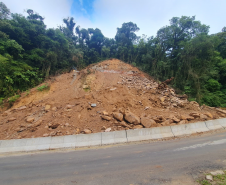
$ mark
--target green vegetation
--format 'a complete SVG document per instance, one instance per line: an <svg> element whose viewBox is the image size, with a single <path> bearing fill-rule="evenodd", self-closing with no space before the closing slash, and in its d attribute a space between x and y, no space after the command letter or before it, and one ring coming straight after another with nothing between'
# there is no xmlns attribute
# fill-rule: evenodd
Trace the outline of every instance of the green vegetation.
<svg viewBox="0 0 226 185"><path fill-rule="evenodd" d="M213 176L213 181L209 181L204 179L205 180L198 180L198 183L201 185L226 185L226 170L225 172L224 170L225 174L221 175L217 175ZM211 174L206 174L209 175Z"/></svg>
<svg viewBox="0 0 226 185"><path fill-rule="evenodd" d="M49 88L50 88L48 84L44 84L44 85L37 87L37 89L38 91L49 90Z"/></svg>
<svg viewBox="0 0 226 185"><path fill-rule="evenodd" d="M27 10L27 17L16 13L12 15L4 3L0 3L0 98L7 98L38 85L51 75L55 75L76 68L80 70L90 64L111 58L117 58L133 65L153 76L158 81L162 81L175 76L172 86L182 93L186 93L191 100L195 100L201 104L206 104L210 106L217 106L226 107L226 26L216 34L208 35L209 27L196 20L194 16L173 17L170 21L168 25L161 28L157 31L157 35L149 37L145 35L141 37L137 36L135 32L139 31L139 27L133 22L123 23L121 27L117 28L115 38L106 38L98 28L95 29L91 28L87 29L81 28L75 23L74 18L70 17L63 19L64 25L55 29L49 28L47 29L42 16L30 9Z"/></svg>
<svg viewBox="0 0 226 185"><path fill-rule="evenodd" d="M11 105L12 104L19 98L20 98L20 95L16 95L14 96L9 98L8 101Z"/></svg>

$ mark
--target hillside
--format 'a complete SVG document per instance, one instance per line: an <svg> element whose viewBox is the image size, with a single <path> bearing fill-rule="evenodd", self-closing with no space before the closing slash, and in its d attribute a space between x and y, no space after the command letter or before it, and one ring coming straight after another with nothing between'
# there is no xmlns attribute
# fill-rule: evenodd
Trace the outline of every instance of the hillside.
<svg viewBox="0 0 226 185"><path fill-rule="evenodd" d="M9 139L40 137L67 135L85 133L90 133L128 129L156 127L179 124L183 124L200 121L225 117L226 113L222 110L206 106L200 106L195 102L189 102L185 96L177 95L174 90L168 86L159 88L157 83L151 77L132 66L116 59L111 59L100 63L91 65L79 72L75 71L52 78L47 82L50 86L49 90L39 91L35 88L31 89L29 93L23 93L19 99L15 103L13 107L1 113L0 118L0 140Z"/></svg>

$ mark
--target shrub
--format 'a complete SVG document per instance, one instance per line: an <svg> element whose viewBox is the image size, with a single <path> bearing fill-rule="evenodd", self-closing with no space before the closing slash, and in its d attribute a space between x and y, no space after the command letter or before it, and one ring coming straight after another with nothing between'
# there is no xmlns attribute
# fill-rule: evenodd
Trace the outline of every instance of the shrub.
<svg viewBox="0 0 226 185"><path fill-rule="evenodd" d="M49 90L49 88L50 88L48 84L45 84L39 87L37 87L37 89L38 91Z"/></svg>

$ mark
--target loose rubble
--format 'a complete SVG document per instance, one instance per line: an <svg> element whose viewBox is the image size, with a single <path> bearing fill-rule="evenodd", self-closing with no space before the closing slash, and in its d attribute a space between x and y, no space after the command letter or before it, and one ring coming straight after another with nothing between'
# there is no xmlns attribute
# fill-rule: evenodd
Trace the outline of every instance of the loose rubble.
<svg viewBox="0 0 226 185"><path fill-rule="evenodd" d="M219 108L209 107L205 105L200 106L196 101L188 102L186 94L178 95L170 85L173 81L173 78L167 79L162 83L156 81L152 78L135 67L116 59L111 59L100 63L91 65L77 73L75 80L74 77L74 72L63 74L49 81L50 86L50 90L45 92L39 92L35 88L30 90L29 95L22 94L13 107L0 109L0 140L37 137L43 137L78 134L87 134L101 132L108 132L132 129L139 129L184 124L226 117L226 111Z"/></svg>

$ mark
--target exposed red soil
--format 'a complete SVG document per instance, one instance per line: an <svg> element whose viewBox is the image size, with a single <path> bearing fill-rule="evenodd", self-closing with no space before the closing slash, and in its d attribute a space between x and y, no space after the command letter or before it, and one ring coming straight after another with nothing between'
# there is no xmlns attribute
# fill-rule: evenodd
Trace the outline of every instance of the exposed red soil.
<svg viewBox="0 0 226 185"><path fill-rule="evenodd" d="M158 89L158 83L154 81L151 77L132 66L116 59L112 59L96 64L91 65L79 72L72 71L71 73L63 74L46 82L50 85L50 89L40 92L35 88L31 89L29 94L23 93L20 99L19 98L13 107L6 111L2 111L0 117L0 140L12 139L75 134L119 130L146 127L157 127L195 122L225 117L226 113L222 110L206 106L200 106L195 102L188 102L185 96L176 95L174 90L170 87ZM113 113L120 113L123 117L123 121L119 121L113 117ZM141 123L132 122L127 118L129 113L132 119L141 119ZM91 108L91 104L97 105Z"/></svg>

